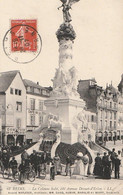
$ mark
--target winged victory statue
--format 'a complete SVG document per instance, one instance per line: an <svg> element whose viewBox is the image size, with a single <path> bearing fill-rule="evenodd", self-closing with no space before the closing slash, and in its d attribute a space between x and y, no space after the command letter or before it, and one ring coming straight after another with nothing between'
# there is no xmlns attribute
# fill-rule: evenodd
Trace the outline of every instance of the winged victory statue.
<svg viewBox="0 0 123 195"><path fill-rule="evenodd" d="M62 4L59 8L58 6L58 9L63 8L62 10L63 12L63 18L65 23L68 23L72 21L71 16L69 12L70 9L72 9L71 6L75 3L81 0L59 0L63 3Z"/></svg>

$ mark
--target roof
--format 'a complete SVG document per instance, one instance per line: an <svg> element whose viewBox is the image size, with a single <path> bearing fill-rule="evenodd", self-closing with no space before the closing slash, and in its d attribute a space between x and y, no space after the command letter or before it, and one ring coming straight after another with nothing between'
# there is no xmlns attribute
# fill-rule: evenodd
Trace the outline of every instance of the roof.
<svg viewBox="0 0 123 195"><path fill-rule="evenodd" d="M123 86L123 73L121 76L121 80L118 86L119 91Z"/></svg>
<svg viewBox="0 0 123 195"><path fill-rule="evenodd" d="M6 92L7 88L8 89L16 75L18 75L16 74L21 72L19 70L15 70L13 71L1 72L0 75L0 94L2 92Z"/></svg>
<svg viewBox="0 0 123 195"><path fill-rule="evenodd" d="M25 87L33 87L41 89L43 89L45 88L36 83L30 80L25 79L23 80Z"/></svg>
<svg viewBox="0 0 123 195"><path fill-rule="evenodd" d="M97 83L95 79L96 78L92 78L90 79L81 80L80 78L79 82L92 81L96 83Z"/></svg>
<svg viewBox="0 0 123 195"><path fill-rule="evenodd" d="M111 85L107 87L106 90L109 89L110 90L112 94L117 94L118 90L114 87Z"/></svg>

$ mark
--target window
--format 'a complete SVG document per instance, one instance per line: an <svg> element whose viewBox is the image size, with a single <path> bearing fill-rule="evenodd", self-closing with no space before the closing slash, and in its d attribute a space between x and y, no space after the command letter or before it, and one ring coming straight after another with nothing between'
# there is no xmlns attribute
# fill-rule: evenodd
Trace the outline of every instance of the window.
<svg viewBox="0 0 123 195"><path fill-rule="evenodd" d="M39 115L39 124L40 126L43 122L43 115Z"/></svg>
<svg viewBox="0 0 123 195"><path fill-rule="evenodd" d="M10 88L10 94L13 94L14 90L13 92L13 88Z"/></svg>
<svg viewBox="0 0 123 195"><path fill-rule="evenodd" d="M110 119L112 119L112 112L110 112Z"/></svg>
<svg viewBox="0 0 123 195"><path fill-rule="evenodd" d="M91 116L91 121L94 122L94 115Z"/></svg>
<svg viewBox="0 0 123 195"><path fill-rule="evenodd" d="M35 99L30 99L30 106L31 110L35 110Z"/></svg>
<svg viewBox="0 0 123 195"><path fill-rule="evenodd" d="M107 119L105 122L105 130L107 130Z"/></svg>
<svg viewBox="0 0 123 195"><path fill-rule="evenodd" d="M105 101L105 105L107 108L107 101Z"/></svg>
<svg viewBox="0 0 123 195"><path fill-rule="evenodd" d="M116 112L114 112L114 120L116 120Z"/></svg>
<svg viewBox="0 0 123 195"><path fill-rule="evenodd" d="M40 94L40 89L38 88L34 88L34 93Z"/></svg>
<svg viewBox="0 0 123 195"><path fill-rule="evenodd" d="M30 123L31 125L35 125L35 115L30 115Z"/></svg>
<svg viewBox="0 0 123 195"><path fill-rule="evenodd" d="M16 122L16 126L17 128L21 128L21 119L17 119Z"/></svg>
<svg viewBox="0 0 123 195"><path fill-rule="evenodd" d="M114 108L116 108L116 103L114 103Z"/></svg>
<svg viewBox="0 0 123 195"><path fill-rule="evenodd" d="M17 95L21 96L21 93L22 91L18 89L15 89L15 95Z"/></svg>
<svg viewBox="0 0 123 195"><path fill-rule="evenodd" d="M112 108L112 102L110 102L110 108Z"/></svg>
<svg viewBox="0 0 123 195"><path fill-rule="evenodd" d="M101 110L100 109L101 117L101 119L103 115L103 111Z"/></svg>
<svg viewBox="0 0 123 195"><path fill-rule="evenodd" d="M46 90L42 90L42 94L45 95L46 95Z"/></svg>
<svg viewBox="0 0 123 195"><path fill-rule="evenodd" d="M102 129L102 120L100 120L100 126Z"/></svg>
<svg viewBox="0 0 123 195"><path fill-rule="evenodd" d="M18 95L18 89L15 89L15 95Z"/></svg>
<svg viewBox="0 0 123 195"><path fill-rule="evenodd" d="M39 110L42 111L43 109L43 103L44 105L43 101L40 101L39 99Z"/></svg>
<svg viewBox="0 0 123 195"><path fill-rule="evenodd" d="M112 128L112 121L110 121L110 128Z"/></svg>
<svg viewBox="0 0 123 195"><path fill-rule="evenodd" d="M30 92L30 87L25 88L27 89L27 92Z"/></svg>
<svg viewBox="0 0 123 195"><path fill-rule="evenodd" d="M106 110L105 115L106 120L107 119L108 113Z"/></svg>
<svg viewBox="0 0 123 195"><path fill-rule="evenodd" d="M22 111L22 102L16 102L16 110L20 112Z"/></svg>
<svg viewBox="0 0 123 195"><path fill-rule="evenodd" d="M116 129L116 120L114 123L114 129Z"/></svg>
<svg viewBox="0 0 123 195"><path fill-rule="evenodd" d="M19 96L21 96L21 90L19 90Z"/></svg>

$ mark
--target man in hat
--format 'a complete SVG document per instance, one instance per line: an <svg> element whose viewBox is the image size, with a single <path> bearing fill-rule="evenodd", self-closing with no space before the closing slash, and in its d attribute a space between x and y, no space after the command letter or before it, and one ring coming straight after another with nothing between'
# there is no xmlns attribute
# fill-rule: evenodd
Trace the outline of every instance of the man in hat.
<svg viewBox="0 0 123 195"><path fill-rule="evenodd" d="M118 178L119 180L120 176L120 166L121 162L119 158L118 159L118 155L116 155L115 160L115 178L117 179Z"/></svg>
<svg viewBox="0 0 123 195"><path fill-rule="evenodd" d="M9 163L9 167L10 167L12 171L12 175L15 180L15 175L17 172L17 160L16 162L15 157L12 157L12 159Z"/></svg>
<svg viewBox="0 0 123 195"><path fill-rule="evenodd" d="M6 150L3 150L2 158L2 162L5 170L6 169L7 170L9 166L9 159L10 159L9 155Z"/></svg>
<svg viewBox="0 0 123 195"><path fill-rule="evenodd" d="M71 177L71 168L72 162L69 156L67 156L66 161L66 168L65 169L66 175L67 177L69 173Z"/></svg>
<svg viewBox="0 0 123 195"><path fill-rule="evenodd" d="M37 176L37 153L34 149L33 152L30 156L30 160L31 164L34 168L36 174Z"/></svg>
<svg viewBox="0 0 123 195"><path fill-rule="evenodd" d="M114 171L115 163L116 155L115 148L113 148L111 154L112 167L112 171Z"/></svg>
<svg viewBox="0 0 123 195"><path fill-rule="evenodd" d="M29 156L26 150L24 150L21 155L21 159L26 161L27 160Z"/></svg>
<svg viewBox="0 0 123 195"><path fill-rule="evenodd" d="M50 180L55 180L55 166L54 161L55 160L51 159L50 164Z"/></svg>

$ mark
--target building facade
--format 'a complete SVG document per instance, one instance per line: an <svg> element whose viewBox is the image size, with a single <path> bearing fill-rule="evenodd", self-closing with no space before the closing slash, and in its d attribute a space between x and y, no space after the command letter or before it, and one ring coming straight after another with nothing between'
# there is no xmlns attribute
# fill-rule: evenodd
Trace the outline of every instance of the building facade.
<svg viewBox="0 0 123 195"><path fill-rule="evenodd" d="M51 88L48 88L42 87L37 83L27 80L23 80L21 75L19 71L7 71L9 72L4 72L0 73L0 133L0 139L0 143L7 145L5 144L12 145L22 144L25 142L29 143L35 141L35 136L39 136L39 132L35 131L39 127L40 127L43 121L45 115L45 111L44 100L45 100L50 96L50 92Z"/></svg>
<svg viewBox="0 0 123 195"><path fill-rule="evenodd" d="M80 96L86 103L87 110L88 110L95 113L97 117L97 122L96 137L97 141L104 142L110 140L120 139L121 137L121 131L120 133L117 131L118 127L118 102L119 94L118 90L113 87L112 84L108 86L106 86L106 89L101 88L103 87L98 86L95 80L96 79L90 79L88 80L80 80L78 86L78 91L80 95Z"/></svg>
<svg viewBox="0 0 123 195"><path fill-rule="evenodd" d="M47 88L40 86L39 83L35 83L29 80L24 79L24 84L26 88L26 110L27 126L26 137L27 143L33 142L37 139L37 133L39 138L39 132L37 132L39 127L40 127L43 122L45 115L45 109L44 100L46 100L50 95L50 90Z"/></svg>
<svg viewBox="0 0 123 195"><path fill-rule="evenodd" d="M120 93L119 92L118 105L118 128L119 134L121 131L121 136L123 140L123 75L122 73L120 84L119 82L118 89Z"/></svg>
<svg viewBox="0 0 123 195"><path fill-rule="evenodd" d="M0 73L0 115L2 123L1 134L1 142L6 145L6 144L13 145L15 144L24 142L26 138L26 89L23 82L21 75L19 71L8 71L10 72L6 72Z"/></svg>

